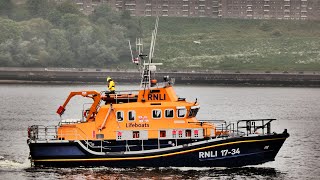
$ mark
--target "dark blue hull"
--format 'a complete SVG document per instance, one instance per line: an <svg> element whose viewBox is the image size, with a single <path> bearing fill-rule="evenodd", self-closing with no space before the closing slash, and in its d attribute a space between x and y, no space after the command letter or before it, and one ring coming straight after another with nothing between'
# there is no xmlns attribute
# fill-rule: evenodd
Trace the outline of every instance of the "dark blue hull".
<svg viewBox="0 0 320 180"><path fill-rule="evenodd" d="M84 166L96 166L119 167L135 167L139 166L148 167L232 167L261 164L269 161L273 161L289 134L288 133L257 136L237 137L235 138L221 139L205 140L194 143L173 147L142 151L120 152L113 152L95 153L87 149L77 141L65 143L60 142L40 143L29 142L31 160L35 166L52 166L61 167Z"/></svg>

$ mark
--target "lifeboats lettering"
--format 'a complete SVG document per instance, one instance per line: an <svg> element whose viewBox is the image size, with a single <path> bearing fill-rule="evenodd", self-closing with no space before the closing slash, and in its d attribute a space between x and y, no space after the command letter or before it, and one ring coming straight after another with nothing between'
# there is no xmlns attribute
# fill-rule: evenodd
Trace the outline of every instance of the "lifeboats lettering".
<svg viewBox="0 0 320 180"><path fill-rule="evenodd" d="M126 123L126 127L129 128L149 128L149 124L147 123Z"/></svg>
<svg viewBox="0 0 320 180"><path fill-rule="evenodd" d="M166 94L148 94L148 100L166 100Z"/></svg>

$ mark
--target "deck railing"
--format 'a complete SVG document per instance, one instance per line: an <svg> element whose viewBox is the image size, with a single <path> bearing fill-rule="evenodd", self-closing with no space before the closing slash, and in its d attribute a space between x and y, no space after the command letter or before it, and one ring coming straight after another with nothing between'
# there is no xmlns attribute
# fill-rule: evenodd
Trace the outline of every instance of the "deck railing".
<svg viewBox="0 0 320 180"><path fill-rule="evenodd" d="M224 120L207 120L199 121L203 124L204 123L210 123L215 125L217 134L214 135L217 137L226 137L243 136L247 136L251 134L259 134L263 135L270 134L271 132L271 122L277 120L275 119L249 119L247 120L239 120L235 122L227 122Z"/></svg>
<svg viewBox="0 0 320 180"><path fill-rule="evenodd" d="M87 149L90 145L88 138L86 135L84 136L80 134L86 134L80 129L78 128L71 130L58 133L58 127L60 126L47 126L37 125L33 125L28 128L28 135L29 139L35 141L35 142L40 141L60 140L63 141L64 139L58 137L60 137L71 136L76 138L76 140L80 140L85 141Z"/></svg>
<svg viewBox="0 0 320 180"><path fill-rule="evenodd" d="M95 140L94 142L88 140L88 137L81 129L77 128L67 131L58 131L58 126L49 126L33 125L28 128L28 138L36 143L39 142L54 140L57 141L64 141L62 137L66 137L70 136L76 138L73 140L79 140L84 146L97 152L107 152L111 148L115 148L115 146L110 146L108 140L104 140L103 138ZM193 123L200 123L201 126L209 123L214 124L215 128L215 135L211 134L211 138L228 138L244 136L248 136L253 134L258 135L265 135L271 133L271 122L277 119L252 119L250 120L239 120L235 122L227 122L223 120L210 120L195 122ZM158 144L156 143L152 149L156 148L161 149L159 148L181 145L184 139L192 138L191 137L185 138L176 137L167 139L161 139L161 136L159 132L158 137ZM141 144L132 144L128 143L128 140L123 139L127 142L123 146L125 145L125 151L130 151L132 148L136 150L144 150L150 145L144 144L149 139L146 137L144 138L136 139L132 139L129 141L136 140L141 141ZM208 129L204 129L203 131L204 135ZM150 131L159 131L157 130L147 130Z"/></svg>

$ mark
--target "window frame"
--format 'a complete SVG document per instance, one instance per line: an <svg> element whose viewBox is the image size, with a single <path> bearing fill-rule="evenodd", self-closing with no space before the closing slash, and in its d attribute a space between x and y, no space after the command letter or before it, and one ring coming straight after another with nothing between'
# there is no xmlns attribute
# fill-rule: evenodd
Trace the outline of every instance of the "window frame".
<svg viewBox="0 0 320 180"><path fill-rule="evenodd" d="M196 117L197 113L199 112L200 106L193 106L189 109L188 118Z"/></svg>
<svg viewBox="0 0 320 180"><path fill-rule="evenodd" d="M166 130L159 130L159 138L166 138L167 137L167 133Z"/></svg>
<svg viewBox="0 0 320 180"><path fill-rule="evenodd" d="M185 132L185 137L187 138L191 138L192 134L192 133L191 129L186 129Z"/></svg>
<svg viewBox="0 0 320 180"><path fill-rule="evenodd" d="M174 109L165 109L164 113L165 117L166 118L170 119L174 118ZM172 117L168 117L166 112L169 110L173 111L172 112Z"/></svg>
<svg viewBox="0 0 320 180"><path fill-rule="evenodd" d="M187 107L177 107L177 117L180 118L185 118L188 112L186 108ZM179 116L179 112L180 110L184 110L185 112L184 116L182 117Z"/></svg>
<svg viewBox="0 0 320 180"><path fill-rule="evenodd" d="M118 122L123 122L124 120L124 111L116 111L116 118ZM122 115L122 120L119 120L118 115L118 113L121 113Z"/></svg>
<svg viewBox="0 0 320 180"><path fill-rule="evenodd" d="M128 113L128 121L130 121L131 122L136 120L136 111L134 110L129 110ZM133 118L135 119L131 120L130 119L130 112L133 112L134 113L134 117Z"/></svg>
<svg viewBox="0 0 320 180"><path fill-rule="evenodd" d="M140 139L140 131L132 131L132 139Z"/></svg>
<svg viewBox="0 0 320 180"><path fill-rule="evenodd" d="M155 119L161 119L162 117L162 110L160 109L153 109L152 112L152 118ZM154 117L154 111L160 111L160 117Z"/></svg>

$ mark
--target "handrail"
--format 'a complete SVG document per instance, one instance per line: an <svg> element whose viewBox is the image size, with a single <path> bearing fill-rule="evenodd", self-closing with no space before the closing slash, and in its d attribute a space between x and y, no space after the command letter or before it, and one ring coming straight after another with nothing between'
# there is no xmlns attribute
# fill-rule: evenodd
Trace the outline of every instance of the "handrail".
<svg viewBox="0 0 320 180"><path fill-rule="evenodd" d="M188 123L193 123L200 124L201 126L205 123L210 123L215 125L217 131L218 129L219 131L218 137L228 137L237 135L238 136L243 136L245 133L248 137L249 134L254 134L258 133L258 130L262 130L261 134L270 134L271 132L271 122L277 119L244 119L242 120L238 120L235 122L228 122L228 123L224 120L201 120L197 122L190 122ZM246 130L244 131L240 131L244 129ZM235 126L236 123L236 128Z"/></svg>
<svg viewBox="0 0 320 180"><path fill-rule="evenodd" d="M104 119L103 123L102 124L99 129L100 132L104 127L105 129L105 125L108 118L112 110L113 110L112 104L111 102L110 107L106 116Z"/></svg>
<svg viewBox="0 0 320 180"><path fill-rule="evenodd" d="M237 129L246 129L247 135L250 134L252 134L258 132L256 131L260 129L262 130L262 134L265 134L265 127L267 129L267 133L266 134L270 134L271 132L271 122L277 120L275 119L253 119L251 120L238 120L237 123ZM240 123L242 123L244 122L246 123L245 126L239 126ZM256 122L261 122L261 125L256 126ZM267 121L266 123L264 122Z"/></svg>
<svg viewBox="0 0 320 180"><path fill-rule="evenodd" d="M194 122L189 123L200 123L201 127L205 123L212 123L216 122L213 127L218 133L210 137L213 138L229 138L242 136L257 135L267 135L271 133L271 122L277 119L251 119L246 120L239 120L235 122L227 122L223 120L214 120ZM61 134L58 134L58 126L50 126L34 125L29 127L28 131L28 135L29 139L34 141L43 140L47 141L52 140L59 140L63 141L65 139L61 139L61 137L66 137L70 136L75 137L75 140L83 141L83 146L84 144L88 148L98 149L96 150L103 152L113 147L106 144L107 140L100 139L100 144L92 144L87 135L81 129L76 127L75 129L64 131L60 131ZM130 151L130 148L136 146L141 146L142 151L145 147L144 142L145 141L144 136L139 138L129 140L137 140L142 141L141 145L129 144L126 138L126 151ZM140 132L145 130L150 131L158 131L158 141L157 148L161 148L164 144L161 143L160 133L159 129L141 129ZM178 136L170 138L176 141L170 145L177 146L178 144L178 139L180 143L180 137ZM187 128L175 128L178 129L189 129ZM203 129L203 133L205 133L206 129ZM118 132L115 129L114 132ZM259 129L262 132L258 132ZM239 131L244 130L245 131Z"/></svg>
<svg viewBox="0 0 320 180"><path fill-rule="evenodd" d="M70 131L66 131L62 134L58 134L58 130L57 132L58 126L49 126L37 125L33 125L29 127L29 138L32 140L62 140L57 137L60 137L73 135L71 136L81 137L76 140L84 140L88 145L88 137L80 128L76 128L76 129ZM83 138L80 133L77 132L78 130L82 132L82 133L86 135L86 138Z"/></svg>

